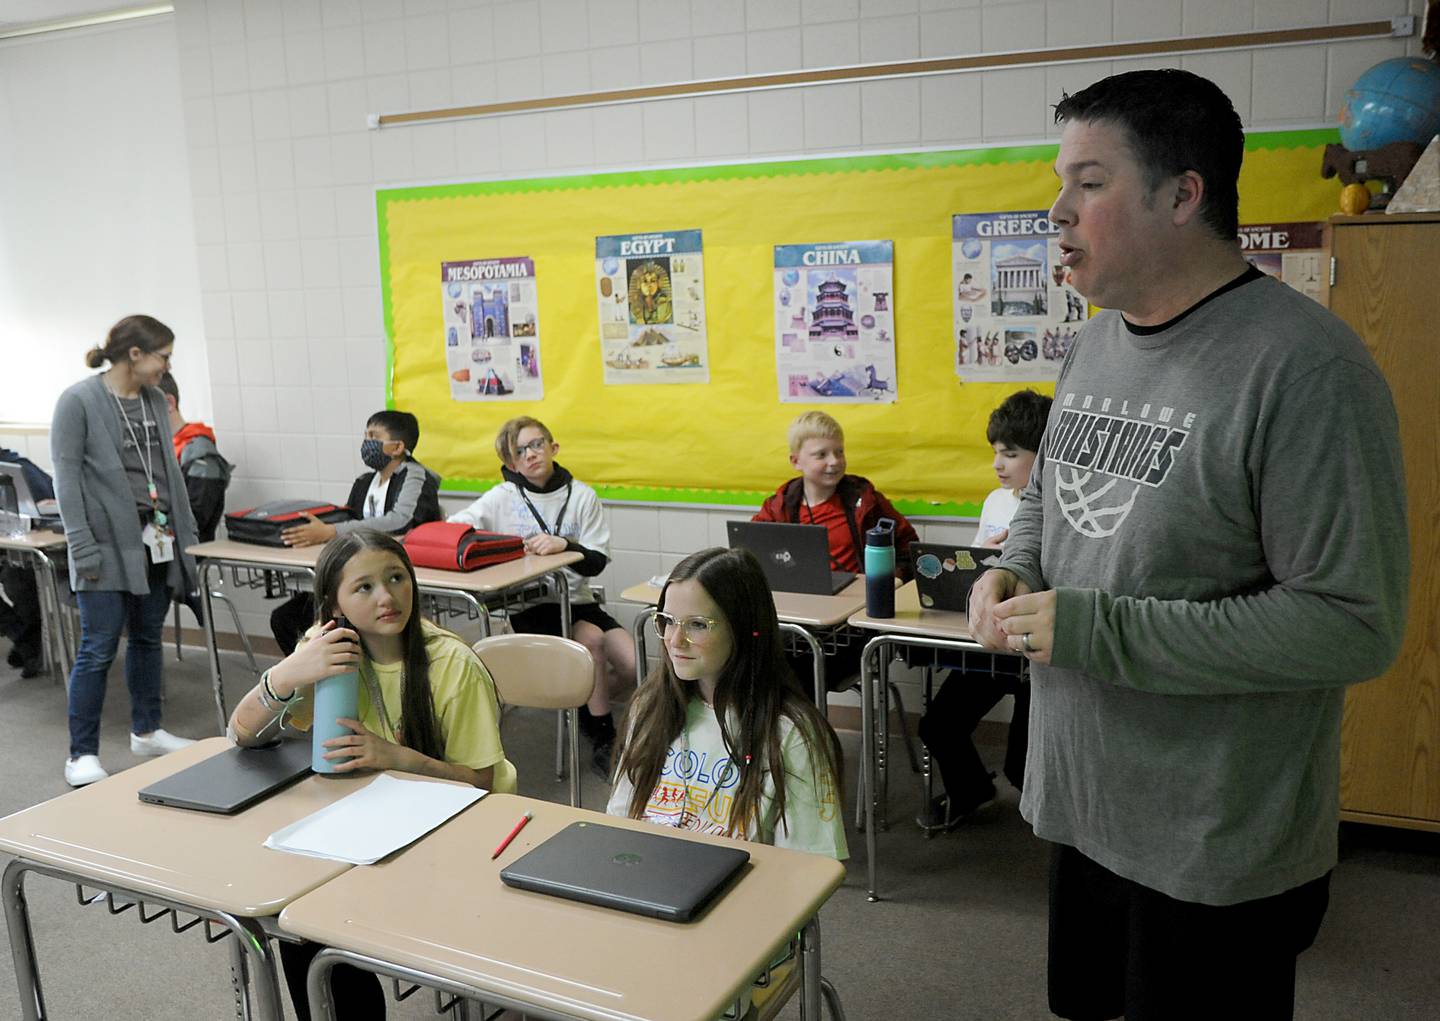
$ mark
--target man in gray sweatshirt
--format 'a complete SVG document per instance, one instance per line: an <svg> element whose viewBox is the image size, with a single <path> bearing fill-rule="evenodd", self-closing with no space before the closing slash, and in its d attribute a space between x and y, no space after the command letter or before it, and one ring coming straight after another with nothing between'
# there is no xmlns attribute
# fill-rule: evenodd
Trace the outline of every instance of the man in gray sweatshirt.
<svg viewBox="0 0 1440 1021"><path fill-rule="evenodd" d="M1339 738L1345 686L1377 676L1394 660L1403 631L1409 567L1399 429L1387 385L1356 334L1318 304L1246 265L1235 238L1243 131L1231 104L1213 83L1179 70L1133 72L1106 79L1060 102L1059 195L1051 211L1069 284L1103 310L1079 333L1059 377L1045 440L997 568L976 584L969 611L976 634L988 647L1023 652L1033 665L1030 753L1020 808L1039 836L1056 844L1051 873L1049 988L1051 1010L1069 1019L1291 1018L1296 959L1318 932L1337 855Z"/></svg>

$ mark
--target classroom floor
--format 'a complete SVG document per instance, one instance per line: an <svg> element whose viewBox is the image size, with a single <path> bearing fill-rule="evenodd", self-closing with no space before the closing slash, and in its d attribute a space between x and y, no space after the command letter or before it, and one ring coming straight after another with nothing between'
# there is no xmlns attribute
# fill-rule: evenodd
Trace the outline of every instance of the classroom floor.
<svg viewBox="0 0 1440 1021"><path fill-rule="evenodd" d="M1007 789L995 811L955 832L926 841L910 821L919 802L918 783L904 766L892 778L890 829L879 834L881 903L866 902L863 835L850 831L850 877L822 912L824 972L837 986L851 1021L877 1018L998 1020L1049 1018L1044 996L1046 848L1018 816L1015 792ZM1393 1020L1432 1018L1439 998L1440 836L1346 825L1328 915L1316 946L1299 960L1296 1018L1318 1021ZM77 907L73 887L32 875L28 888L49 1013L58 1019L189 1021L233 1017L225 947L207 945L195 930L177 937L157 925L141 931L132 913L111 918L101 907ZM0 665L0 816L66 792L61 772L66 746L64 686L45 678L22 680L17 671ZM554 717L550 713L516 712L507 716L503 738L526 795L564 801L567 787L553 779ZM202 649L187 649L180 664L166 652L167 729L190 738L215 734L216 724ZM102 759L112 772L137 763L127 749L128 702L118 661L112 675L102 734ZM0 1018L19 1016L7 941L0 962ZM423 995L391 1008L391 1018L433 1017ZM587 770L583 794L586 807L602 808L607 790ZM842 733L848 767L847 789L853 791L858 734ZM243 692L242 662L227 655L233 693ZM1246 1016L1240 999L1234 1017ZM793 1004L783 1017L799 1017ZM986 749L997 761L1003 749Z"/></svg>

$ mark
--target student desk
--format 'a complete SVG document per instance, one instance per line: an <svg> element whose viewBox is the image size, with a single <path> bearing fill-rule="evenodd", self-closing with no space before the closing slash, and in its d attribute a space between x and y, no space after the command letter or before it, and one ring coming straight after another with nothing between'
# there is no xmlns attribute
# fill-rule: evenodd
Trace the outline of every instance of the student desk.
<svg viewBox="0 0 1440 1021"><path fill-rule="evenodd" d="M813 654L815 703L825 712L828 703L824 669L825 654L853 639L847 628L847 620L865 605L865 581L862 574L836 595L817 595L777 591L773 593L780 629L808 647ZM637 615L632 625L632 636L636 646L637 681L643 681L646 661L646 632L659 601L661 590L647 582L629 587L620 594L622 599L652 608Z"/></svg>
<svg viewBox="0 0 1440 1021"><path fill-rule="evenodd" d="M602 1021L710 1021L719 1017L799 932L805 1019L820 1021L820 947L817 911L845 878L844 866L834 859L757 844L745 844L752 857L741 877L695 923L673 923L510 888L500 882L498 871L570 823L581 820L653 831L650 824L512 795L492 794L403 852L376 865L355 868L285 907L278 924L284 932L326 945L310 970L310 1001L314 1018L334 1020L327 975L338 962L540 1018ZM527 809L535 815L497 862L484 853L497 845ZM721 837L674 833L677 837L734 846Z"/></svg>
<svg viewBox="0 0 1440 1021"><path fill-rule="evenodd" d="M312 776L231 817L146 804L137 799L137 790L230 747L225 738L210 738L0 820L0 849L16 856L3 871L3 899L23 1019L37 1021L47 1017L24 889L25 874L34 872L75 884L82 906L104 899L113 915L134 907L141 922L150 923L167 917L176 933L204 921L206 938L214 943L228 935L238 1002L251 1017L247 972L254 980L255 1017L282 1021L281 1001L273 957L266 936L273 931L273 919L289 902L350 869L347 864L274 851L261 846L269 834L355 791L360 785ZM182 925L180 915L195 917ZM99 891L87 898L84 889Z"/></svg>
<svg viewBox="0 0 1440 1021"><path fill-rule="evenodd" d="M61 680L68 676L75 657L75 649L62 592L57 560L63 557L68 544L63 534L45 530L36 530L19 537L0 536L0 550L6 558L33 562L37 581L37 592L42 620L43 641L42 646L46 666Z"/></svg>
<svg viewBox="0 0 1440 1021"><path fill-rule="evenodd" d="M488 606L542 584L552 584L559 595L563 636L570 637L569 586L562 569L583 559L580 553L571 551L545 556L531 555L469 572L414 568L420 594L442 602L460 602L479 620L483 636L489 634ZM210 573L229 567L241 585L258 588L265 584L253 577L270 571L308 579L313 585L315 565L323 546L271 547L225 540L197 544L187 549L197 560L205 616L204 625L220 729L224 731L228 720L213 615ZM578 712L565 709L572 762L578 761ZM579 803L579 771L570 769L571 799ZM556 778L563 776L563 733L557 743Z"/></svg>
<svg viewBox="0 0 1440 1021"><path fill-rule="evenodd" d="M862 754L861 761L868 876L868 900L877 902L875 812L879 795L876 778L877 769L883 776L885 769L885 732L888 727L888 699L882 698L877 720L876 692L885 693L889 656L882 654L896 646L981 652L989 652L973 639L965 613L925 609L920 605L916 583L912 580L896 591L894 618L874 618L862 611L850 617L848 623L853 628L876 633L866 644L861 662L862 708ZM924 791L927 805L932 792L928 753L924 753ZM928 706L929 675L927 671L925 704L922 710Z"/></svg>

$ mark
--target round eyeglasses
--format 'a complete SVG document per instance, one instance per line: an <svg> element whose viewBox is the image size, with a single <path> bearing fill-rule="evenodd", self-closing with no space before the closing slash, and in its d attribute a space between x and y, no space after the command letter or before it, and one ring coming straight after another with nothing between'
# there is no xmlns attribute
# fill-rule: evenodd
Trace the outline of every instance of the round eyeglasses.
<svg viewBox="0 0 1440 1021"><path fill-rule="evenodd" d="M653 618L654 628L658 636L663 640L671 628L678 626L684 639L691 644L700 645L711 639L718 631L722 622L716 619L698 615L694 615L681 618L662 612L656 612Z"/></svg>

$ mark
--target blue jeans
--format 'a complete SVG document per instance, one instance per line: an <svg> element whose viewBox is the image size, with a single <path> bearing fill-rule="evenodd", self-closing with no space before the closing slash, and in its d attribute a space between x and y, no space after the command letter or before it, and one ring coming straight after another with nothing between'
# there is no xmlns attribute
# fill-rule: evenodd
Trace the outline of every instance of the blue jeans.
<svg viewBox="0 0 1440 1021"><path fill-rule="evenodd" d="M116 655L122 631L128 629L125 675L131 698L132 734L147 734L160 727L162 712L162 629L171 601L171 590L164 582L164 575L152 571L150 592L144 596L112 591L77 591L81 625L81 641L68 683L68 714L71 757L98 754L100 718L104 702L108 672Z"/></svg>

